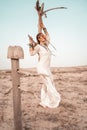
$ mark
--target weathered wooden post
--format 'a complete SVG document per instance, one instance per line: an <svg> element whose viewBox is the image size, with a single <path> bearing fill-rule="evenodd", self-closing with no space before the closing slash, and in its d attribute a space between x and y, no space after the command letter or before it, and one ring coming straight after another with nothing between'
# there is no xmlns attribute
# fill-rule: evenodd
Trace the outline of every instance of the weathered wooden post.
<svg viewBox="0 0 87 130"><path fill-rule="evenodd" d="M22 126L21 111L21 94L19 86L20 88L20 76L18 72L19 68L19 59L23 59L24 57L23 49L19 46L9 46L8 49L7 59L8 58L12 59L11 60L12 75L12 79L13 91L13 104L14 118L14 124L15 130L22 130Z"/></svg>

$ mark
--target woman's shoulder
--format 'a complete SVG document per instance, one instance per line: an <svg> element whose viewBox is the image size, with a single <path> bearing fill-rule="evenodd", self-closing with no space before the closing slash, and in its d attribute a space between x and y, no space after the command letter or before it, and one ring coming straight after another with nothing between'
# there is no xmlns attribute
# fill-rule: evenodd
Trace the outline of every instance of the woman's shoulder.
<svg viewBox="0 0 87 130"><path fill-rule="evenodd" d="M40 45L38 44L33 48L40 48Z"/></svg>
<svg viewBox="0 0 87 130"><path fill-rule="evenodd" d="M34 48L34 50L40 50L40 45L38 43Z"/></svg>

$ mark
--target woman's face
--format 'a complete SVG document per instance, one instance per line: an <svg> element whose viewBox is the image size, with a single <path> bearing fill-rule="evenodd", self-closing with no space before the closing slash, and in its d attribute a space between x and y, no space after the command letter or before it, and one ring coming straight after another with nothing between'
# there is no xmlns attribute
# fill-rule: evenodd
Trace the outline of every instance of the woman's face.
<svg viewBox="0 0 87 130"><path fill-rule="evenodd" d="M46 36L44 34L40 34L38 37L38 40L41 42L39 43L44 43L46 40Z"/></svg>

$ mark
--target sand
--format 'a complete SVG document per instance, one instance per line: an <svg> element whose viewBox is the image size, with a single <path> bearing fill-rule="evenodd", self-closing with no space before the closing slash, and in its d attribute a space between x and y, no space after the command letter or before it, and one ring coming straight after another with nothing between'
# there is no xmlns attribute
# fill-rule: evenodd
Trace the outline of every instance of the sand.
<svg viewBox="0 0 87 130"><path fill-rule="evenodd" d="M78 66L80 67L76 67L58 68L60 67L51 68L51 70L53 74L55 85L57 90L61 95L61 101L59 107L51 109L52 108L44 108L38 105L40 101L40 91L42 83L40 76L37 74L36 69L33 68L29 69L21 69L20 79L21 99L22 120L23 130L87 130L87 66ZM9 70L0 70L0 130L14 130L13 108L13 93L12 82L11 71Z"/></svg>

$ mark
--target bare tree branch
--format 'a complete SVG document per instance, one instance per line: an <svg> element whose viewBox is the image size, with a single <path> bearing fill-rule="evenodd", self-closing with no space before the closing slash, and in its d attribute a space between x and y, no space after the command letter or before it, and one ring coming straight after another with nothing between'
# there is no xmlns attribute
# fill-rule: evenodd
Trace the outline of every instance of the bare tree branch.
<svg viewBox="0 0 87 130"><path fill-rule="evenodd" d="M44 11L44 3L40 4L42 5L40 6L39 0L36 1L36 6L35 7L37 11L38 15L38 33L42 32L42 29L40 25L42 24L40 23L43 23L42 17L44 14L46 18L47 17L46 13L49 11L57 9L68 9L65 7L61 7L51 8Z"/></svg>
<svg viewBox="0 0 87 130"><path fill-rule="evenodd" d="M35 7L37 11L38 15L38 33L42 32L42 29L40 25L41 25L42 22L43 24L42 15L44 7L44 3L42 3L41 7L39 4L39 0L37 0L36 5L36 7Z"/></svg>
<svg viewBox="0 0 87 130"><path fill-rule="evenodd" d="M68 9L65 7L58 7L54 8L51 8L44 11L43 10L43 15L47 12L52 10L59 9Z"/></svg>
<svg viewBox="0 0 87 130"><path fill-rule="evenodd" d="M65 7L58 7L54 8L51 8L44 11L43 11L42 15L46 14L46 12L57 9L68 9Z"/></svg>

